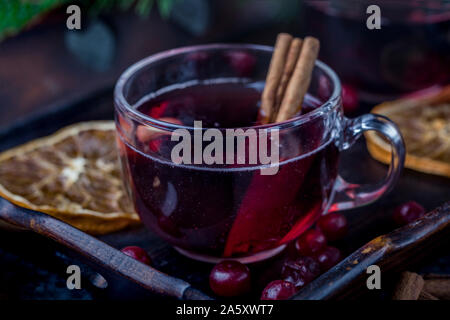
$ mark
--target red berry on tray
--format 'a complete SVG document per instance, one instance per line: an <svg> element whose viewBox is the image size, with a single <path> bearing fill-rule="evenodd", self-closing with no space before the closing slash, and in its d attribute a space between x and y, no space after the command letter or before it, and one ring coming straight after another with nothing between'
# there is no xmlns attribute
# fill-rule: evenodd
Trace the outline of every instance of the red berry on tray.
<svg viewBox="0 0 450 320"><path fill-rule="evenodd" d="M318 98L323 101L329 100L328 99L330 95L331 95L333 87L330 80L324 75L320 75L319 77Z"/></svg>
<svg viewBox="0 0 450 320"><path fill-rule="evenodd" d="M296 293L296 289L294 285L290 282L282 280L276 280L271 282L267 285L263 291L261 296L261 300L284 300L289 298Z"/></svg>
<svg viewBox="0 0 450 320"><path fill-rule="evenodd" d="M393 218L396 224L400 226L405 225L422 217L425 213L425 209L421 205L414 201L411 201L404 203L394 209Z"/></svg>
<svg viewBox="0 0 450 320"><path fill-rule="evenodd" d="M301 257L293 260L289 259L284 262L282 269L282 275L283 279L287 281L292 282L297 289L301 288L319 276L321 271L320 266L313 258L309 257Z"/></svg>
<svg viewBox="0 0 450 320"><path fill-rule="evenodd" d="M324 234L320 230L314 229L310 229L298 238L295 242L295 247L298 253L304 256L310 256L322 250L326 245L326 238Z"/></svg>
<svg viewBox="0 0 450 320"><path fill-rule="evenodd" d="M143 263L147 265L151 265L151 260L149 256L145 250L137 246L128 246L121 249L121 252Z"/></svg>
<svg viewBox="0 0 450 320"><path fill-rule="evenodd" d="M320 218L317 223L318 228L322 231L326 238L330 241L335 241L341 239L346 236L347 232L348 226L347 220L344 215L337 213L330 213Z"/></svg>
<svg viewBox="0 0 450 320"><path fill-rule="evenodd" d="M226 260L215 265L210 274L209 279L209 283L211 288L214 293L220 296L227 297L242 295L250 291L251 287L250 272L247 266L239 262L231 260Z"/></svg>
<svg viewBox="0 0 450 320"><path fill-rule="evenodd" d="M345 114L346 113L352 113L356 111L359 105L359 101L357 89L352 86L347 84L343 84L342 87L342 101Z"/></svg>
<svg viewBox="0 0 450 320"><path fill-rule="evenodd" d="M324 272L328 270L338 263L341 259L342 258L340 250L336 248L331 246L326 246L321 252L317 253L314 257L315 259L319 264L322 272Z"/></svg>

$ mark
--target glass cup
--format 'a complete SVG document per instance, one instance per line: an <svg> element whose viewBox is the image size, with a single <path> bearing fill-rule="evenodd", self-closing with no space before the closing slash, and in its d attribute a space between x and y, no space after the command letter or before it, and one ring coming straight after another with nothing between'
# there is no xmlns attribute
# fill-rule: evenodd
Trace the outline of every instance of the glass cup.
<svg viewBox="0 0 450 320"><path fill-rule="evenodd" d="M257 131L257 139L278 137L277 144L279 156L275 163L213 164L186 164L173 161L172 153L175 143L171 137L181 129L193 137L196 133L205 133L208 127L200 128L185 124L183 118L167 121L164 115L152 116L137 109L141 102L176 87L187 87L193 83L240 83L244 86L262 89L272 54L271 46L214 44L175 49L150 56L127 69L117 82L114 95L117 137L124 177L129 194L142 221L147 227L171 244L181 253L197 260L215 262L225 259L236 259L245 263L255 262L275 255L307 229L321 216L329 212L352 208L371 203L390 190L399 176L404 163L405 151L402 137L396 125L384 116L369 114L350 120L343 116L341 102L341 86L337 75L323 63L317 60L303 108L306 112L281 123L264 125L250 124L239 128L245 133L250 129ZM386 176L380 183L373 185L359 185L346 182L338 173L339 154L350 147L364 131L377 130L392 143L392 159ZM204 115L189 102L177 106L192 118L215 118L214 105L207 106ZM237 121L246 114L246 109L237 103L246 96L240 91L236 106L230 106L230 112L220 115ZM263 169L277 167L276 174L265 174ZM217 127L216 131L227 135L227 128ZM251 147L251 141L243 146L248 151ZM192 96L181 101L192 101Z"/></svg>
<svg viewBox="0 0 450 320"><path fill-rule="evenodd" d="M325 0L321 1L307 0L302 2L301 18L302 32L317 37L321 42L320 57L339 74L343 82L357 88L361 99L368 102L378 102L395 99L402 95L448 83L450 78L450 3L446 1L403 1L381 0L376 1L364 0ZM365 26L369 15L365 10L375 3L381 10L381 29L370 30Z"/></svg>

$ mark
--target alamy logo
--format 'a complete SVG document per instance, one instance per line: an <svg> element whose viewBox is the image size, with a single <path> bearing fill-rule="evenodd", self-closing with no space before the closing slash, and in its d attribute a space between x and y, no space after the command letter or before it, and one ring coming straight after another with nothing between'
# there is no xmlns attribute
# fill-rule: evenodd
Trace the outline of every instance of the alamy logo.
<svg viewBox="0 0 450 320"><path fill-rule="evenodd" d="M377 5L371 5L367 7L366 12L366 13L371 15L366 19L366 25L369 30L377 29L381 29L381 10L379 6Z"/></svg>
<svg viewBox="0 0 450 320"><path fill-rule="evenodd" d="M371 275L367 278L366 285L369 290L380 289L381 289L381 270L379 266L377 265L371 265L366 269L366 273Z"/></svg>
<svg viewBox="0 0 450 320"><path fill-rule="evenodd" d="M66 285L69 290L77 289L81 289L81 270L79 266L77 265L71 265L67 267L66 273L69 274L69 275L66 281Z"/></svg>
<svg viewBox="0 0 450 320"><path fill-rule="evenodd" d="M215 164L220 165L224 164L233 165L262 165L260 170L262 175L273 175L278 172L279 160L279 131L277 128L271 129L255 129L251 128L245 129L227 129L221 130L213 128L203 130L202 125L202 121L194 121L194 128L193 133L186 129L181 128L174 130L171 136L171 141L179 142L172 148L171 155L171 160L176 164L204 164L211 165ZM209 143L203 147L204 142Z"/></svg>
<svg viewBox="0 0 450 320"><path fill-rule="evenodd" d="M80 30L81 28L81 10L79 6L77 5L71 5L67 7L66 12L66 13L71 15L66 19L66 25L69 30L75 30L73 29Z"/></svg>

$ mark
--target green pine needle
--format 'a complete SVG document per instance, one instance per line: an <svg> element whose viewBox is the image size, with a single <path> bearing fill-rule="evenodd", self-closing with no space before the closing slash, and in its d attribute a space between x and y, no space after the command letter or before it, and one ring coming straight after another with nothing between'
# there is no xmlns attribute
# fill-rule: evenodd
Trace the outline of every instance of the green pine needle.
<svg viewBox="0 0 450 320"><path fill-rule="evenodd" d="M177 0L158 0L158 5L159 11L162 17L164 18L168 18L174 4Z"/></svg>
<svg viewBox="0 0 450 320"><path fill-rule="evenodd" d="M140 0L136 5L136 10L140 15L144 16L148 15L151 10L153 6L154 1L152 0Z"/></svg>
<svg viewBox="0 0 450 320"><path fill-rule="evenodd" d="M134 5L135 11L142 16L148 16L154 4L154 0L95 0L91 1L85 0L6 0L0 0L0 40L9 35L16 34L28 25L50 11L58 7L68 4L78 4L84 8L88 7L90 12L94 14L116 8L123 10L128 10ZM177 0L157 0L157 4L160 14L164 19L169 16L174 4Z"/></svg>

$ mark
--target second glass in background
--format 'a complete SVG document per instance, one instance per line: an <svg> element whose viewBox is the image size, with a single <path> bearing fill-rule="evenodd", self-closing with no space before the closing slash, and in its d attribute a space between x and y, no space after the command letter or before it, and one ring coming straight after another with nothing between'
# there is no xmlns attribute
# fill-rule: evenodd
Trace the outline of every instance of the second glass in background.
<svg viewBox="0 0 450 320"><path fill-rule="evenodd" d="M330 65L342 79L344 85L351 85L359 91L361 100L376 103L436 85L448 83L450 79L450 3L443 1L375 1L381 10L381 29L369 30L366 25L367 18L371 15L366 13L367 6L375 3L365 0L330 0L326 1L305 1L301 9L302 33L320 38L321 44L320 59Z"/></svg>

